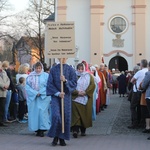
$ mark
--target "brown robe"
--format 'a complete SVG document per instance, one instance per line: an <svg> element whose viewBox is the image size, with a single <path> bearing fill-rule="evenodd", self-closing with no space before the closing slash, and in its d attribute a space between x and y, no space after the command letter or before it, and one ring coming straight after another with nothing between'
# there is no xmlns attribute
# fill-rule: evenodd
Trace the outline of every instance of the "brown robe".
<svg viewBox="0 0 150 150"><path fill-rule="evenodd" d="M86 93L88 97L88 101L86 105L83 105L78 103L74 101L72 101L72 118L71 127L74 126L81 126L85 128L91 127L92 125L92 113L93 97L93 93L95 89L95 86L94 79L90 74L90 83L88 87L85 92L86 92ZM78 91L75 90L72 94L72 99L74 100L77 96L78 98Z"/></svg>

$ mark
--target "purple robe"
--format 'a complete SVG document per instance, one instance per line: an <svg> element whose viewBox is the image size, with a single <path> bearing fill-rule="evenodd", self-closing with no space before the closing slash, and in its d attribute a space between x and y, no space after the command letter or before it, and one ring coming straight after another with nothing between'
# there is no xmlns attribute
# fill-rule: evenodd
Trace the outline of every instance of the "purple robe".
<svg viewBox="0 0 150 150"><path fill-rule="evenodd" d="M50 70L50 72L47 84L47 94L49 97L50 95L52 99L51 102L51 112L52 114L51 127L48 133L48 136L51 137L57 137L62 139L69 140L70 138L70 130L71 112L71 93L76 89L77 83L77 77L74 69L68 65L67 64L63 64L63 74L67 80L67 81L64 85L65 98L64 99L64 120L65 128L64 133L62 133L62 129L61 112L61 98L60 98L57 96L55 96L56 93L61 91L60 72L60 64L58 64Z"/></svg>

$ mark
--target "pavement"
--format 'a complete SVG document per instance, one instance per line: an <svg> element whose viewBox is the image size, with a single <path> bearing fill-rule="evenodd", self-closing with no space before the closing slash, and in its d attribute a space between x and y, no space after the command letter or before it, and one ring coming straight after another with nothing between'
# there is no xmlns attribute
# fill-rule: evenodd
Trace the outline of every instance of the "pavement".
<svg viewBox="0 0 150 150"><path fill-rule="evenodd" d="M146 134L142 133L142 129L128 129L127 126L130 125L131 121L130 116L130 104L126 97L124 97L120 98L117 94L115 95L111 95L111 102L109 106L103 111L98 114L97 117L96 121L93 121L93 127L87 129L87 135L84 137L79 136L77 139L72 138L72 135L70 141L66 141L67 145L67 146L63 147L59 145L55 147L51 146L51 143L52 139L48 137L37 137L36 138L35 133L31 132L28 131L27 124L22 124L15 122L11 124L8 124L8 127L0 127L0 150L49 150L54 149L77 150L83 149L82 150L118 150L148 150L150 147L150 140L146 140L148 139L146 138L150 136L150 134Z"/></svg>

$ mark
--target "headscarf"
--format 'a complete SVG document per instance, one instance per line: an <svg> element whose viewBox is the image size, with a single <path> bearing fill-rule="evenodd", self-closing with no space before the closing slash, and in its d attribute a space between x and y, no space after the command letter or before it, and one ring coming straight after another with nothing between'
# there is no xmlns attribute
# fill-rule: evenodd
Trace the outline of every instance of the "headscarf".
<svg viewBox="0 0 150 150"><path fill-rule="evenodd" d="M88 87L90 83L90 74L84 70L85 71L81 73L77 71L76 72L77 76L79 76L79 78L77 82L77 85L76 90L79 91L86 91L86 90ZM83 96L78 96L78 97L74 99L74 101L81 104L86 105L88 101L88 99L87 95ZM84 67L84 64L83 65Z"/></svg>
<svg viewBox="0 0 150 150"><path fill-rule="evenodd" d="M39 76L44 72L42 63L39 62L37 62L34 66L33 69L34 67L34 71L30 73L28 77L27 76L27 81L32 88L38 91L39 89L39 84L40 86L39 80ZM35 70L36 68L36 64L39 63L40 63L40 64L42 68L41 72L39 73L38 74Z"/></svg>
<svg viewBox="0 0 150 150"><path fill-rule="evenodd" d="M90 68L91 72L94 71L95 71L95 74L94 79L97 84L100 82L101 82L101 80L97 72L96 67L92 66Z"/></svg>
<svg viewBox="0 0 150 150"><path fill-rule="evenodd" d="M82 63L81 63L83 67L83 72L81 73L80 71L79 73L77 69L76 71L76 75L79 77L86 74L87 73L85 69L85 65Z"/></svg>
<svg viewBox="0 0 150 150"><path fill-rule="evenodd" d="M85 71L89 72L91 75L91 71L89 69L88 63L84 60L82 61L83 65L85 62Z"/></svg>

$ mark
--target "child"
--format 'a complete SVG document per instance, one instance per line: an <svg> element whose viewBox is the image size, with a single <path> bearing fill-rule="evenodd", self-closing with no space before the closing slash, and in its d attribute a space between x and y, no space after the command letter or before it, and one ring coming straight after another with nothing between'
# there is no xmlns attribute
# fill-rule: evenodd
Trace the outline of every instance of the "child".
<svg viewBox="0 0 150 150"><path fill-rule="evenodd" d="M19 119L19 123L26 123L27 121L28 120L23 120L26 108L26 102L25 87L25 78L24 77L20 77L19 80L19 84L17 86L18 93L19 107L18 115Z"/></svg>

